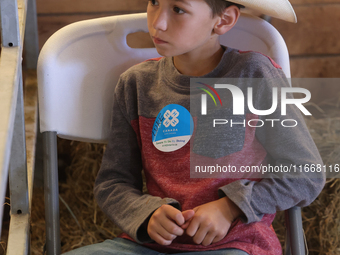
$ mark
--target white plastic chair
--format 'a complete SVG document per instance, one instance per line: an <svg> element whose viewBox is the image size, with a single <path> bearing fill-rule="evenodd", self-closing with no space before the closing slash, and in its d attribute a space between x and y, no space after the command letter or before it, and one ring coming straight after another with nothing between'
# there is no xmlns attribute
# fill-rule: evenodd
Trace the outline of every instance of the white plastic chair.
<svg viewBox="0 0 340 255"><path fill-rule="evenodd" d="M63 28L55 33L45 44L40 54L38 64L38 77L40 124L40 129L43 134L44 144L44 165L46 220L46 238L47 254L60 255L60 244L58 182L57 153L57 137L80 141L105 143L108 137L111 114L112 95L120 74L131 66L147 59L160 56L154 48L142 49L135 49L128 46L126 40L126 35L139 31L147 32L146 13L142 13L93 19L74 23ZM285 42L277 30L267 22L256 17L242 14L235 27L225 35L221 37L221 44L242 50L253 50L266 54L282 67L287 77L290 77L289 56ZM286 211L287 238L286 243L286 254L300 255L305 254L305 247L300 208L294 207Z"/></svg>

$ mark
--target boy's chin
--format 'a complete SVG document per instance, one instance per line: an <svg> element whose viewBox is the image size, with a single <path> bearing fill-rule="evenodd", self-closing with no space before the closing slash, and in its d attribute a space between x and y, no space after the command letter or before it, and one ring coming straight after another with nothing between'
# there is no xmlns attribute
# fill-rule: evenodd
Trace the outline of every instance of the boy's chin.
<svg viewBox="0 0 340 255"><path fill-rule="evenodd" d="M159 55L163 56L164 57L173 57L174 55L175 54L171 54L171 52L160 49L156 47L156 49Z"/></svg>
<svg viewBox="0 0 340 255"><path fill-rule="evenodd" d="M164 53L165 52L159 51L157 49L158 54L164 57L172 57L172 55Z"/></svg>

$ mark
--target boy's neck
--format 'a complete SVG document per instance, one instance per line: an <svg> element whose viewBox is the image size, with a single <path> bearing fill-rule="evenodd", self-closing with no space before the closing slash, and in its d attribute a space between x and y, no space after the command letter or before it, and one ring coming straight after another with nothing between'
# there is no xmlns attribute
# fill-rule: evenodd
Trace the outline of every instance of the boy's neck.
<svg viewBox="0 0 340 255"><path fill-rule="evenodd" d="M174 65L178 71L182 74L192 76L202 76L212 71L219 63L224 53L225 49L218 44L213 48L207 51L207 50L198 53L192 54L185 54L173 57Z"/></svg>

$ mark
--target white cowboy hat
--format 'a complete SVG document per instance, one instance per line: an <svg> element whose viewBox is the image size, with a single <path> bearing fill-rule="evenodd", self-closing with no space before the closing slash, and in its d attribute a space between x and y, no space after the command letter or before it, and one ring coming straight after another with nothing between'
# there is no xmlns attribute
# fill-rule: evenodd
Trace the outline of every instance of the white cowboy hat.
<svg viewBox="0 0 340 255"><path fill-rule="evenodd" d="M288 0L228 0L231 2L239 4L245 6L245 7L253 10L258 11L263 14L280 19L290 22L296 23L297 21L296 15L294 10L292 6Z"/></svg>

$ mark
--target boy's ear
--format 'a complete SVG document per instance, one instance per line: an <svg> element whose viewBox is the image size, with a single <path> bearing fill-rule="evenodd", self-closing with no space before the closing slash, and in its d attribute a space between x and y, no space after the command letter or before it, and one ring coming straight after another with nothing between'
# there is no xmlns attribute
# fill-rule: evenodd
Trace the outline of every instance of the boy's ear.
<svg viewBox="0 0 340 255"><path fill-rule="evenodd" d="M214 32L219 35L221 35L225 33L231 29L236 23L240 15L240 11L238 7L234 5L232 5L228 7L219 15L218 16L217 22L215 24L213 31Z"/></svg>

